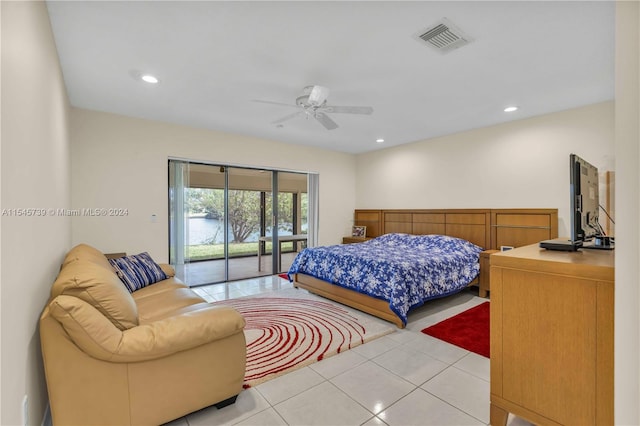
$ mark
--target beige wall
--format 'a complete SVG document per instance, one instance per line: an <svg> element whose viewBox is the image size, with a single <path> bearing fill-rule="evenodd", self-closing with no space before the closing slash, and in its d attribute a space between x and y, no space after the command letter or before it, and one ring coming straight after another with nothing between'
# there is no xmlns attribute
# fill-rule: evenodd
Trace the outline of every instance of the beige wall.
<svg viewBox="0 0 640 426"><path fill-rule="evenodd" d="M616 116L615 124L616 136L616 253L615 332L615 423L621 425L640 425L640 382L640 291L639 287L640 275L640 166L640 29L640 6L637 1L629 2L617 2L616 21Z"/></svg>
<svg viewBox="0 0 640 426"><path fill-rule="evenodd" d="M2 42L1 51L2 120L1 197L2 209L40 208L68 208L70 204L68 112L68 103L45 5L41 2L13 2L1 1ZM64 254L70 247L70 222L68 218L51 216L41 217L7 216L7 210L1 219L2 236L1 247L1 332L2 340L0 373L2 385L0 425L22 425L22 398L28 394L29 424L40 424L47 404L46 388L42 366L37 322Z"/></svg>
<svg viewBox="0 0 640 426"><path fill-rule="evenodd" d="M614 168L614 102L606 102L589 106L432 139L359 155L357 161L357 208L519 208L524 207L559 208L559 235L569 235L569 153L575 153L598 167L600 172Z"/></svg>
<svg viewBox="0 0 640 426"><path fill-rule="evenodd" d="M79 109L72 109L71 118L72 164L72 195L74 208L127 208L129 213L123 217L77 217L73 219L72 239L74 244L84 242L95 246L105 252L122 251L133 253L147 251L160 261L168 261L167 163L169 156L207 162L311 172L319 172L320 200L320 221L319 244L336 244L350 232L355 204L355 160L353 155L212 131ZM157 214L157 222L152 224L150 217Z"/></svg>

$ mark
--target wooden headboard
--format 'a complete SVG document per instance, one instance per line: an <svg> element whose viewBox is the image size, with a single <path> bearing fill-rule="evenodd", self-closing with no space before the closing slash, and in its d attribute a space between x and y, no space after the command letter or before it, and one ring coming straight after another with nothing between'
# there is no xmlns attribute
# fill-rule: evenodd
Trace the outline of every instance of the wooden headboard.
<svg viewBox="0 0 640 426"><path fill-rule="evenodd" d="M418 210L404 211L384 210L382 216L384 233L405 233L421 235L426 234L439 234L452 236L465 239L483 247L487 247L490 241L490 210Z"/></svg>
<svg viewBox="0 0 640 426"><path fill-rule="evenodd" d="M547 239L557 238L558 234L557 209L395 209L391 210L356 210L354 214L354 225L367 226L367 237L372 238L388 233L431 234L441 234L465 239L486 249L498 249L502 246L516 247L534 243Z"/></svg>
<svg viewBox="0 0 640 426"><path fill-rule="evenodd" d="M558 237L558 218L557 209L491 209L491 247L495 249L505 246L519 247Z"/></svg>

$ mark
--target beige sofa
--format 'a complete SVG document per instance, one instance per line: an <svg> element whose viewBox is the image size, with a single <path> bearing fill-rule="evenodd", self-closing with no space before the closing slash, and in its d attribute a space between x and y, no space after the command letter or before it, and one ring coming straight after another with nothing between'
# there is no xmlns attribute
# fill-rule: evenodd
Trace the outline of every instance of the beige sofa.
<svg viewBox="0 0 640 426"><path fill-rule="evenodd" d="M40 336L53 425L151 425L164 423L211 405L222 407L232 403L242 389L245 370L246 347L243 329L246 322L239 313L230 307L210 305L174 277L173 269L168 265L159 265L169 278L130 293L123 284L105 256L94 248L83 244L73 248L67 255L51 291L51 297L40 318Z"/></svg>

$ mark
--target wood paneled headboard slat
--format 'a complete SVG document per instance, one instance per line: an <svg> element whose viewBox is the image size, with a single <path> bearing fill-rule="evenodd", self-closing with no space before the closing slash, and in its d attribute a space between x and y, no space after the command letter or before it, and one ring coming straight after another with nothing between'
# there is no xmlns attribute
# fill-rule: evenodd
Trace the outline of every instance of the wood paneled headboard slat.
<svg viewBox="0 0 640 426"><path fill-rule="evenodd" d="M386 222L384 226L385 226L385 233L401 233L414 234L412 224L409 222Z"/></svg>
<svg viewBox="0 0 640 426"><path fill-rule="evenodd" d="M440 234L453 236L466 239L482 247L487 247L490 242L490 229L489 225L490 211L485 209L448 209L428 210L422 209L420 210L382 210L382 227L383 233L406 233L419 235L426 234Z"/></svg>
<svg viewBox="0 0 640 426"><path fill-rule="evenodd" d="M547 239L558 238L557 209L399 209L381 210L356 210L354 216L354 224L367 226L367 237L374 237L388 233L431 234L443 234L466 239L486 249L498 249L502 246L521 246Z"/></svg>
<svg viewBox="0 0 640 426"><path fill-rule="evenodd" d="M487 225L489 219L485 211L481 213L448 213L445 215L446 223L471 224L483 225Z"/></svg>
<svg viewBox="0 0 640 426"><path fill-rule="evenodd" d="M354 216L354 226L366 226L366 237L374 238L379 236L383 234L382 227L382 210L356 210Z"/></svg>
<svg viewBox="0 0 640 426"><path fill-rule="evenodd" d="M445 224L445 213L412 213L412 224L421 223L440 223Z"/></svg>
<svg viewBox="0 0 640 426"><path fill-rule="evenodd" d="M446 234L446 225L443 223L430 223L421 222L417 223L413 223L412 226L411 233L418 235L437 234Z"/></svg>
<svg viewBox="0 0 640 426"><path fill-rule="evenodd" d="M502 246L506 246L517 247L536 243L543 240L557 238L558 236L558 222L557 209L492 209L491 214L491 243L494 248L498 249Z"/></svg>
<svg viewBox="0 0 640 426"><path fill-rule="evenodd" d="M490 241L487 234L488 227L484 225L464 224L447 224L445 230L444 235L465 239L481 247L486 248L489 241Z"/></svg>

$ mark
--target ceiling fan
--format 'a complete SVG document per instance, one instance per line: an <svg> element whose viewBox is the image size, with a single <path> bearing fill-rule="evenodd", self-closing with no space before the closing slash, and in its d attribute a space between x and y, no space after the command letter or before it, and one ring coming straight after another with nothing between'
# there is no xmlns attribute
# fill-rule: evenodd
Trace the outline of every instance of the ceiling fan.
<svg viewBox="0 0 640 426"><path fill-rule="evenodd" d="M329 91L326 87L316 85L304 87L302 94L296 98L295 105L277 102L262 100L253 100L257 102L272 104L299 108L302 109L272 122L272 124L279 124L283 122L299 116L304 116L308 119L313 118L321 124L328 130L332 130L339 127L337 123L326 114L331 113L337 113L360 114L369 115L373 113L373 108L368 106L339 106L327 105L327 100Z"/></svg>

